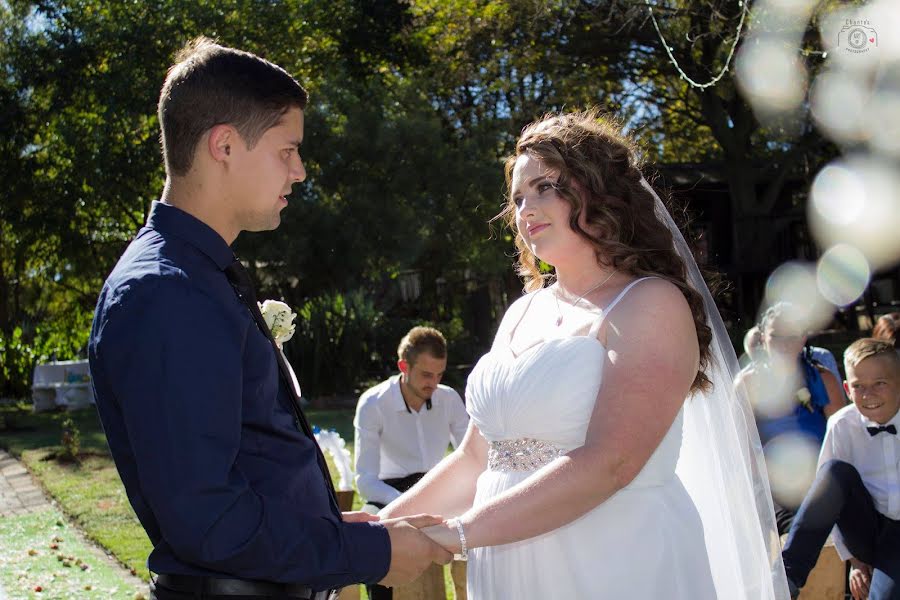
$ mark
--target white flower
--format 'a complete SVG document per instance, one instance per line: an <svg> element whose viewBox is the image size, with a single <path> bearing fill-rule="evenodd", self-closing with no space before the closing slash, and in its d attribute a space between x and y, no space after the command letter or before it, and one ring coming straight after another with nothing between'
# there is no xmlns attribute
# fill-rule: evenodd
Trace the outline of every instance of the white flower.
<svg viewBox="0 0 900 600"><path fill-rule="evenodd" d="M294 322L296 315L285 302L271 300L265 300L259 307L266 324L271 331L272 335L279 347L291 339L295 331L296 326Z"/></svg>
<svg viewBox="0 0 900 600"><path fill-rule="evenodd" d="M799 404L803 406L811 412L814 412L814 408L811 403L812 396L810 392L807 387L802 387L796 392L795 397Z"/></svg>

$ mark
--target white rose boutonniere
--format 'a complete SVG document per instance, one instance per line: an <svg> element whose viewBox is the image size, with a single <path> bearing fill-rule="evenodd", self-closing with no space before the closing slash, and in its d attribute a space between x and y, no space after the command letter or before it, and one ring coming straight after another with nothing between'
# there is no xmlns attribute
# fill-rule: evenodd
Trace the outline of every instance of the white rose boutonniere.
<svg viewBox="0 0 900 600"><path fill-rule="evenodd" d="M795 397L799 403L812 413L813 410L810 402L811 400L811 394L807 387L801 387L797 392Z"/></svg>
<svg viewBox="0 0 900 600"><path fill-rule="evenodd" d="M296 313L292 311L288 305L283 302L274 300L265 300L259 307L265 322L269 329L279 348L286 342L290 340L294 334L296 326L294 322L296 318Z"/></svg>

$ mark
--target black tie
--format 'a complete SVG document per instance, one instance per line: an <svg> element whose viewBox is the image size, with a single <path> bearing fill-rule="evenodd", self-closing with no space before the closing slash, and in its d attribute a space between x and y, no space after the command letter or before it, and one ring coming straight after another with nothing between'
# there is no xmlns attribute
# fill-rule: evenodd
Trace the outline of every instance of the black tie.
<svg viewBox="0 0 900 600"><path fill-rule="evenodd" d="M891 424L892 425L880 426L871 426L866 428L870 435L871 436L875 436L880 433L885 432L896 435L897 431L895 425Z"/></svg>
<svg viewBox="0 0 900 600"><path fill-rule="evenodd" d="M249 273L239 260L235 259L225 270L225 274L239 297L251 313L258 327L270 342L273 348L282 378L283 382L288 390L299 428L312 440L316 450L318 462L332 499L337 510L337 497L324 456L315 438L311 428L301 408L300 399L293 384L289 369L281 352L278 348L269 328L266 324L258 305L254 286Z"/></svg>

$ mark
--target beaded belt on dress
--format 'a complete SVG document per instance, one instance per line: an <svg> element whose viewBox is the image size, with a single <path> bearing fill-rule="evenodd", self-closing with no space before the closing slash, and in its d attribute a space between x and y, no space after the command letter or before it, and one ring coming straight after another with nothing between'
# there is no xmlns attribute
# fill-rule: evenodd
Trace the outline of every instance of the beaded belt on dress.
<svg viewBox="0 0 900 600"><path fill-rule="evenodd" d="M533 471L547 465L562 454L562 450L550 442L528 438L494 441L490 442L488 457L488 469L495 471Z"/></svg>

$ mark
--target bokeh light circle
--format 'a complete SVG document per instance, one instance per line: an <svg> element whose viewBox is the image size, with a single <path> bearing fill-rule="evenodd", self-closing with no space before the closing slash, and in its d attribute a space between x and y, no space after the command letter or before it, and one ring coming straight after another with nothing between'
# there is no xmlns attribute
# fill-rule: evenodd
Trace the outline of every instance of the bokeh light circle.
<svg viewBox="0 0 900 600"><path fill-rule="evenodd" d="M823 297L836 306L846 306L856 301L863 293L870 280L871 272L868 262L862 252L854 246L842 243L832 247L825 252L818 262L816 274L818 288Z"/></svg>

